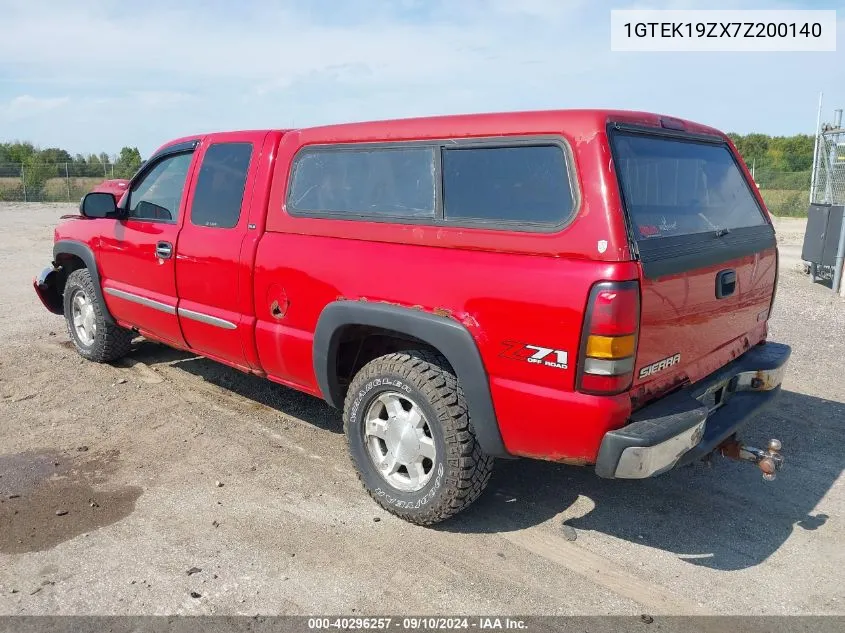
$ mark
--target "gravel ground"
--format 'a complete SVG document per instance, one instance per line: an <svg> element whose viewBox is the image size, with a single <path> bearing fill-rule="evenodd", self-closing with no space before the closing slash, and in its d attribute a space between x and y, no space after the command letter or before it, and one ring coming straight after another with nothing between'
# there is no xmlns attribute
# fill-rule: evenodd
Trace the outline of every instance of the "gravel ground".
<svg viewBox="0 0 845 633"><path fill-rule="evenodd" d="M800 218L783 217L785 218L775 218L775 223L779 248L780 260L781 267L793 270L801 270L803 262L801 258L802 250L803 238L806 227L806 219Z"/></svg>
<svg viewBox="0 0 845 633"><path fill-rule="evenodd" d="M153 343L142 342L127 360L113 366L83 362L70 347L62 319L44 311L30 287L32 275L50 261L52 226L69 205L0 205L0 259L6 280L0 294L0 614L433 614L481 613L560 614L845 614L845 488L842 477L845 413L845 303L788 265L783 265L771 336L794 346L793 358L779 405L749 428L745 439L758 445L773 436L783 440L787 464L775 483L764 483L755 468L722 460L687 468L644 482L600 481L589 470L526 460L499 461L486 495L467 512L433 529L411 526L381 511L361 489L346 456L339 415L320 401ZM785 247L799 244L803 229L793 222L780 236Z"/></svg>

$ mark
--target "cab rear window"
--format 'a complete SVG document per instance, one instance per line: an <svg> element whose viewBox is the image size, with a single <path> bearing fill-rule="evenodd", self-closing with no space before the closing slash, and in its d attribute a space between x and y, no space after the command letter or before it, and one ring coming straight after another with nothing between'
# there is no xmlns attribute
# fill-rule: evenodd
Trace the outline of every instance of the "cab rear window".
<svg viewBox="0 0 845 633"><path fill-rule="evenodd" d="M767 221L742 172L727 145L636 133L616 132L612 135L616 167L627 211L637 241L664 237L714 232L718 234L737 229L766 225Z"/></svg>

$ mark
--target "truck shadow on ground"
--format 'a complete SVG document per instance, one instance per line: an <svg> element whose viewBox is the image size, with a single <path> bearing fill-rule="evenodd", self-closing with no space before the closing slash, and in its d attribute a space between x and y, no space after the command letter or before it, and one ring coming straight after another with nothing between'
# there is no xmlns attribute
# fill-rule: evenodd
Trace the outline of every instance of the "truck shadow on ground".
<svg viewBox="0 0 845 633"><path fill-rule="evenodd" d="M166 365L184 371L209 383L255 403L271 409L283 415L297 418L312 424L317 428L335 433L343 433L342 420L339 413L322 400L272 382L266 379L245 373L217 362L153 342L142 340L136 344L131 354L126 359L126 363L130 365L139 361L151 367Z"/></svg>
<svg viewBox="0 0 845 633"><path fill-rule="evenodd" d="M828 516L816 507L841 475L843 467L842 447L845 442L845 404L784 390L775 405L747 426L742 438L750 444L763 446L771 436L783 440L785 465L775 482L764 482L757 467L716 457L711 468L701 462L646 481L601 480L590 470L531 460L498 460L488 491L470 509L438 527L443 531L494 533L517 530L548 522L563 535L581 535L593 531L674 553L690 564L721 570L737 570L752 567L769 558L795 530L824 529Z"/></svg>
<svg viewBox="0 0 845 633"><path fill-rule="evenodd" d="M784 390L776 404L747 426L742 438L750 444L763 447L769 438L776 437L784 443L785 466L775 482L764 482L757 467L716 457L710 467L700 463L652 479L637 481L599 479L590 468L580 468L533 460L498 460L488 489L476 503L458 516L435 527L442 532L495 533L514 531L550 522L553 528L563 530L564 523L583 536L592 531L671 552L691 564L721 570L737 570L756 566L773 554L794 531L824 529L828 516L817 506L845 469L842 448L845 444L845 404ZM169 365L282 414L295 417L329 432L342 433L341 415L321 400L200 357L144 340L133 352L128 361L138 360L150 366Z"/></svg>

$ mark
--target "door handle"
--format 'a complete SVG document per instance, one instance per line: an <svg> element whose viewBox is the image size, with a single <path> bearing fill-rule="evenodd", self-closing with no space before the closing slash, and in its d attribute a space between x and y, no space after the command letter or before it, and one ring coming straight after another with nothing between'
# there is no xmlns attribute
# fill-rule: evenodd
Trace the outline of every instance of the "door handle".
<svg viewBox="0 0 845 633"><path fill-rule="evenodd" d="M161 241L156 244L156 256L161 259L168 259L172 257L173 251L173 247L171 243L165 241Z"/></svg>
<svg viewBox="0 0 845 633"><path fill-rule="evenodd" d="M723 270L718 273L716 277L716 298L719 299L727 297L733 294L736 288L736 274L735 270Z"/></svg>

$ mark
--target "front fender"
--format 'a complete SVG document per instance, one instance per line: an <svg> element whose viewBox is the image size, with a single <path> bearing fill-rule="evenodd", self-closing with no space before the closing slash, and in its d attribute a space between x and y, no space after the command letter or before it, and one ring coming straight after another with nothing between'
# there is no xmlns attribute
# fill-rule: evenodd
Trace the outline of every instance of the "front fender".
<svg viewBox="0 0 845 633"><path fill-rule="evenodd" d="M94 287L94 291L102 309L104 320L110 324L116 323L108 310L102 290L99 272L94 254L91 248L85 243L74 240L64 239L60 239L54 245L54 263L60 263L62 255L72 255L78 257L85 265L91 277Z"/></svg>

